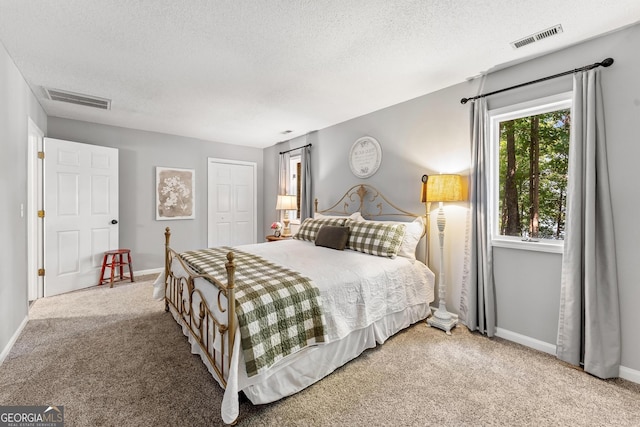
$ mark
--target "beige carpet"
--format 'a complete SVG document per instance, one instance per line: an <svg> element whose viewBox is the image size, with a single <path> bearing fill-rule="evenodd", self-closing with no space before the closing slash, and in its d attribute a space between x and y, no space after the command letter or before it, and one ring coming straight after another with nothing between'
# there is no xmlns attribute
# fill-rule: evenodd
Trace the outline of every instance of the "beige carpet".
<svg viewBox="0 0 640 427"><path fill-rule="evenodd" d="M269 405L254 406L246 400L241 401L240 426L490 426L640 426L640 386L621 380L602 381L563 364L553 357L500 339L488 339L459 327L450 336L419 323L396 335L385 344L367 352L326 378L300 393ZM151 281L85 290L36 301L30 311L30 320L0 370L0 405L64 405L66 426L222 426L219 409L223 392L211 377L198 357L190 354L188 343L170 314L164 312L162 303L151 299Z"/></svg>

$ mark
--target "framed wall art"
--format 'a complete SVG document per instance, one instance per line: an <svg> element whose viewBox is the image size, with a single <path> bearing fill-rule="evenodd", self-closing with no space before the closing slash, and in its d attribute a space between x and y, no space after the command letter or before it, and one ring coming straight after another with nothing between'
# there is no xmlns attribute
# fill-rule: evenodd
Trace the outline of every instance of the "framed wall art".
<svg viewBox="0 0 640 427"><path fill-rule="evenodd" d="M165 167L156 167L156 220L195 219L195 171L192 169L184 169Z"/></svg>

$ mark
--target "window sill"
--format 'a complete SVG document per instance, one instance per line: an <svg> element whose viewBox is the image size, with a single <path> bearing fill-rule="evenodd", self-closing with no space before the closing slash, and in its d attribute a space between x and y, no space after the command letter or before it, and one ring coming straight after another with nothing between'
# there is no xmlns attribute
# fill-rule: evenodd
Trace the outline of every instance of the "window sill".
<svg viewBox="0 0 640 427"><path fill-rule="evenodd" d="M505 248L523 250L563 254L564 244L563 242L557 242L546 240L536 241L538 242L530 241L525 241L515 238L510 238L502 237L498 239L494 238L491 242L491 246Z"/></svg>

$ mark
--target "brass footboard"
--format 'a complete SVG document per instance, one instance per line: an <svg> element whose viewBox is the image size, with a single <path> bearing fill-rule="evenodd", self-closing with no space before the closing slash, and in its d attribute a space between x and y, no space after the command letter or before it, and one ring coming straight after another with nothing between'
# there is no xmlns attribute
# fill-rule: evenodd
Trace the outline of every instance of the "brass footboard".
<svg viewBox="0 0 640 427"><path fill-rule="evenodd" d="M171 231L168 226L165 231L165 311L172 307L179 317L179 322L186 327L202 349L220 382L226 388L227 382L224 374L228 374L233 352L236 327L234 275L235 271L234 256L232 252L228 253L225 265L227 273L227 284L223 283L212 276L204 274L197 274L186 264L170 246ZM195 287L194 281L199 278L205 279L218 289L217 298L218 311L227 315L217 317L211 310L201 291ZM173 272L171 268L174 258L180 263L186 275L179 275ZM223 307L221 301L222 294L227 298L227 309ZM216 343L220 345L216 350ZM227 348L225 353L225 343Z"/></svg>

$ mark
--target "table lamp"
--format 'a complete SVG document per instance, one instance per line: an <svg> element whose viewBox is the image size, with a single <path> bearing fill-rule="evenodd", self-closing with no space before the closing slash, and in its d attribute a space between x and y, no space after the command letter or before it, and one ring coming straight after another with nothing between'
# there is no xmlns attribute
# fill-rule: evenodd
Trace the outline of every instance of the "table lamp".
<svg viewBox="0 0 640 427"><path fill-rule="evenodd" d="M290 222L289 217L289 210L297 210L297 201L295 195L278 195L277 197L276 210L284 210L284 216L283 220L284 226L282 234L282 237L291 237L291 231L289 225Z"/></svg>

